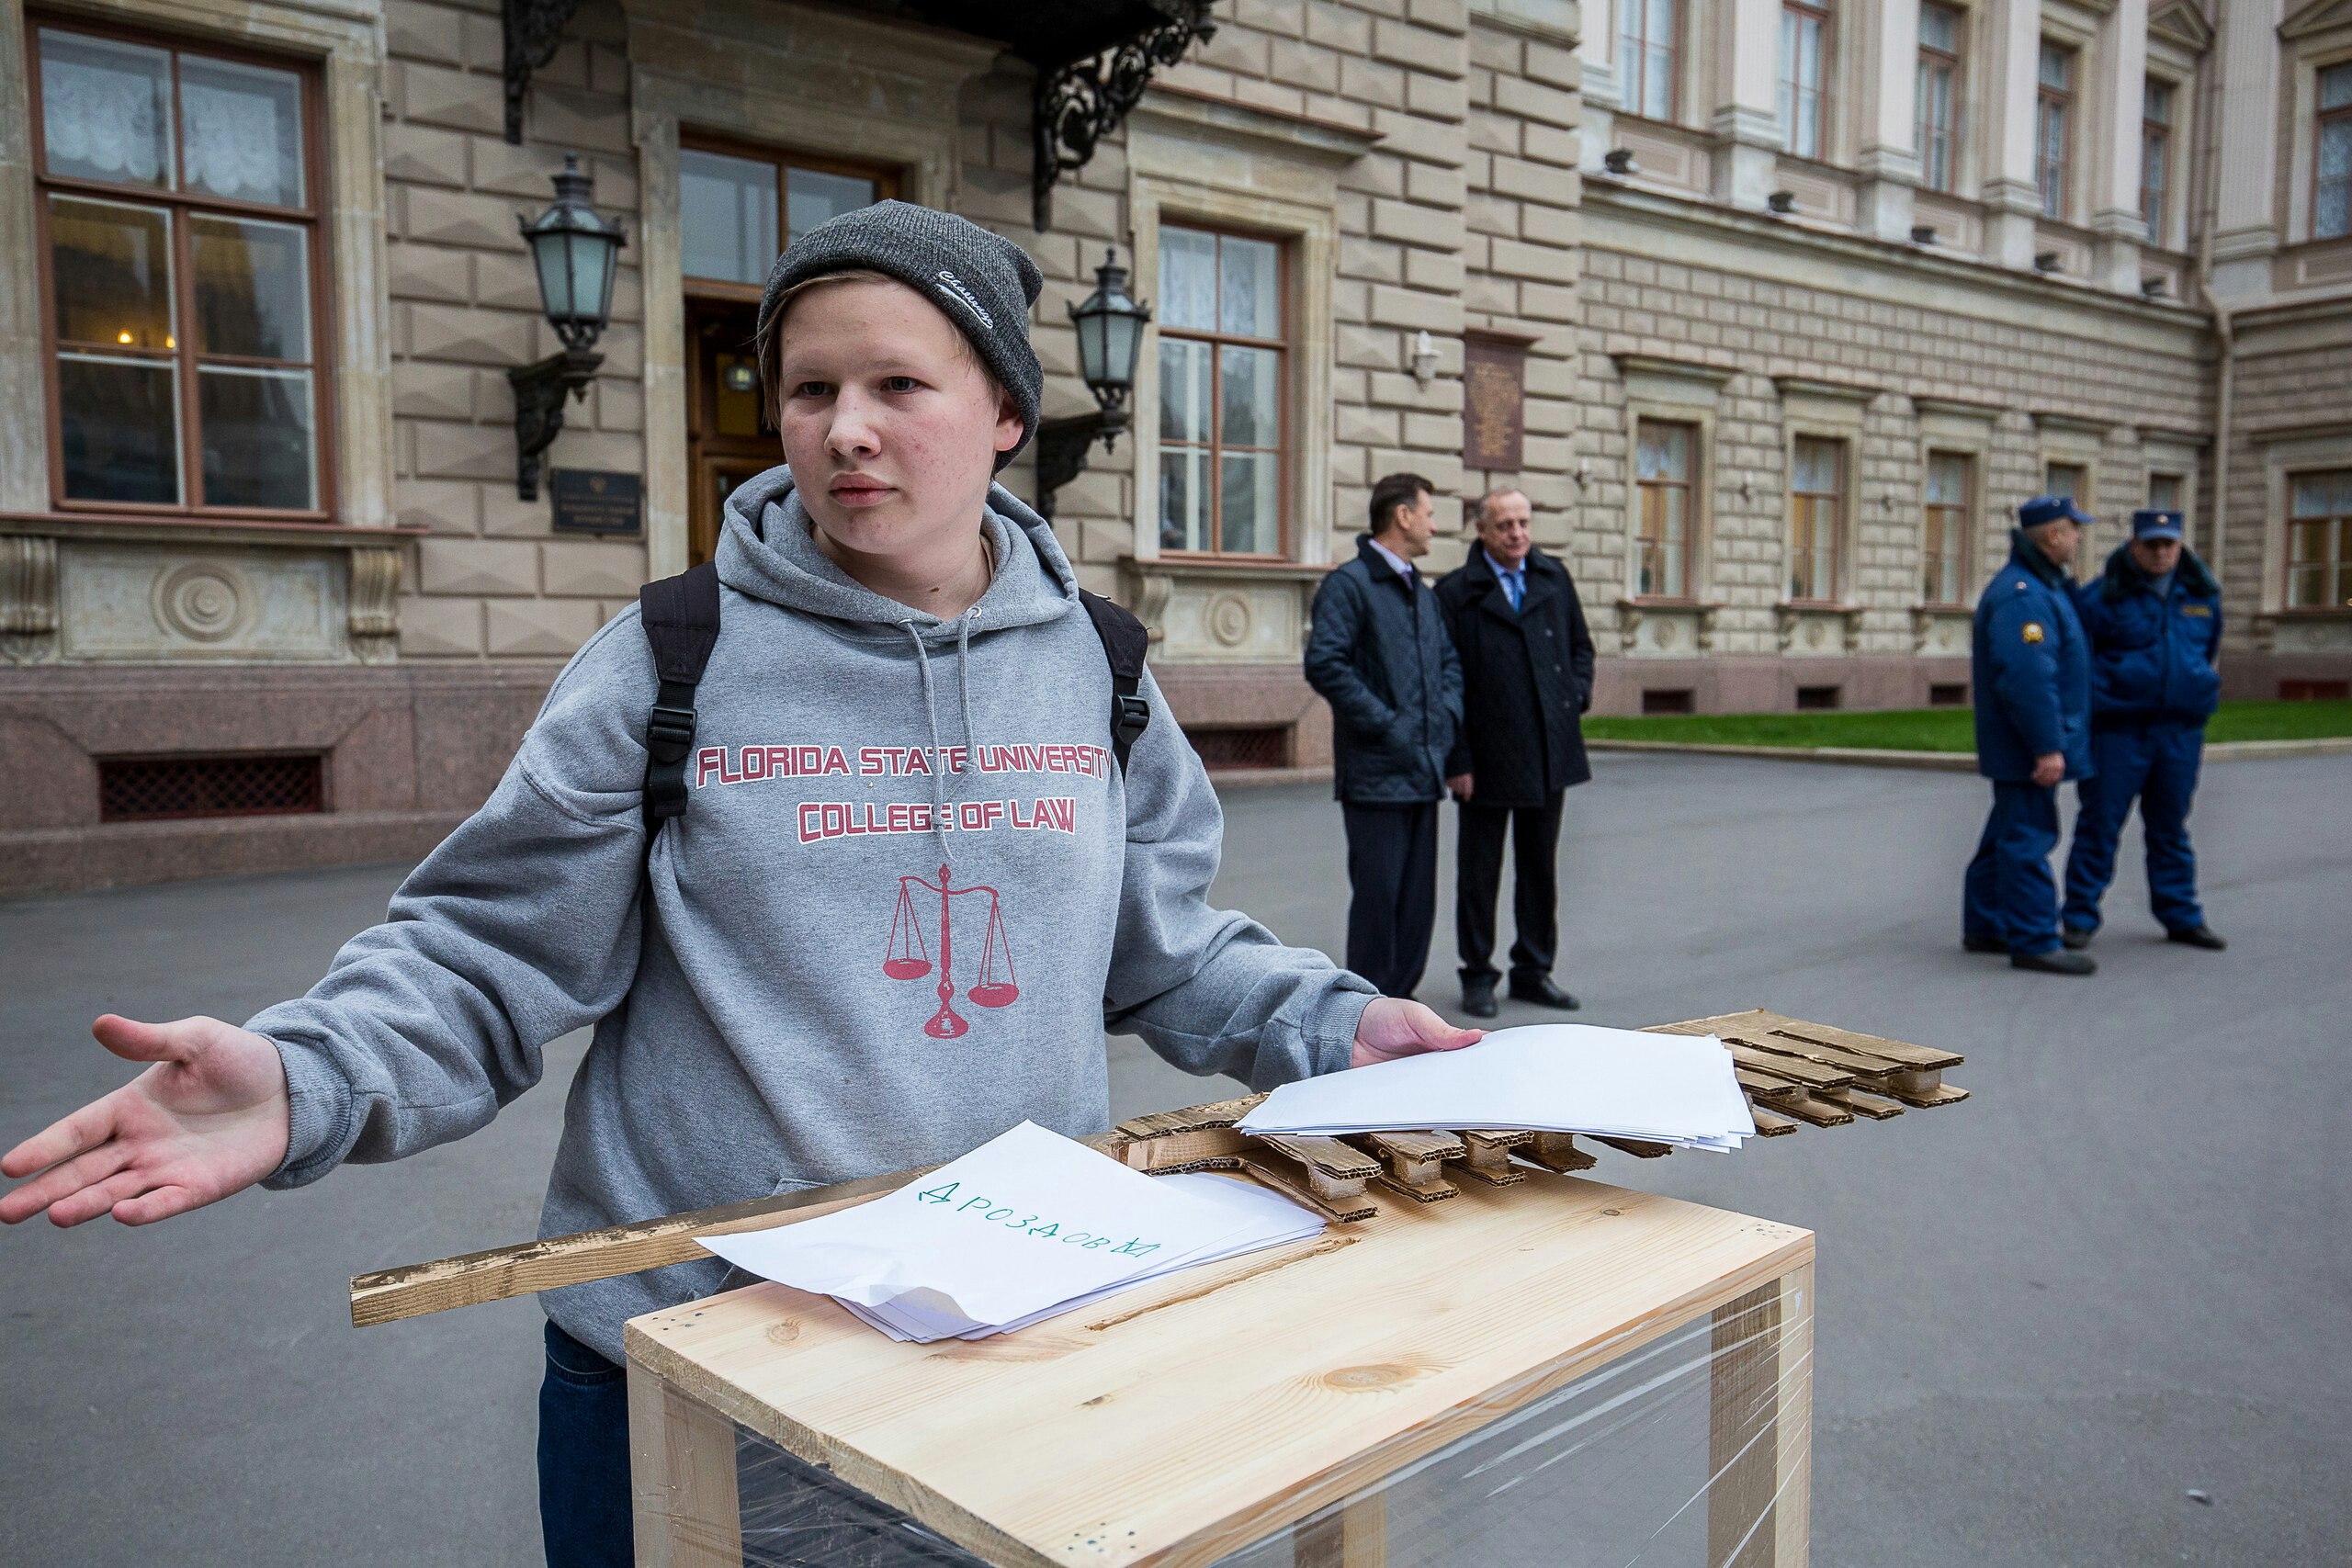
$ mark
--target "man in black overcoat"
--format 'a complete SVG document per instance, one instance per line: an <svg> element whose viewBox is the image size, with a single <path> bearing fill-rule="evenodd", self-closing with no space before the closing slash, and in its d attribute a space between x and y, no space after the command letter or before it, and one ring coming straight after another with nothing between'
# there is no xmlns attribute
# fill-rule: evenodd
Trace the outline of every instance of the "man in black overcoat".
<svg viewBox="0 0 2352 1568"><path fill-rule="evenodd" d="M1557 953L1556 852L1565 790L1590 778L1579 722L1592 697L1596 655L1576 589L1565 565L1532 546L1530 500L1521 491L1505 488L1482 497L1476 511L1477 543L1464 564L1440 581L1436 593L1463 670L1464 719L1446 765L1448 788L1460 804L1456 920L1464 1011L1480 1019L1496 1015L1495 920L1506 829L1513 843L1516 940L1510 949L1510 996L1554 1009L1575 1010L1580 1004L1551 978Z"/></svg>

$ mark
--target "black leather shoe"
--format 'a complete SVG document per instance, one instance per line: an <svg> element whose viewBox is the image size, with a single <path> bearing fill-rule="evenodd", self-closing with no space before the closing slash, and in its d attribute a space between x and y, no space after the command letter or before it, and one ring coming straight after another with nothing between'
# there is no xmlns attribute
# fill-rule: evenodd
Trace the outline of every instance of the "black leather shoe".
<svg viewBox="0 0 2352 1568"><path fill-rule="evenodd" d="M2040 953L2012 953L2010 959L2012 967L2030 971L2069 976L2088 976L2096 973L2097 962L2086 953L2069 952L2062 948Z"/></svg>
<svg viewBox="0 0 2352 1568"><path fill-rule="evenodd" d="M2095 931L2069 927L2063 930L2062 940L2064 947L2070 951L2081 951L2089 948L2095 934Z"/></svg>
<svg viewBox="0 0 2352 1568"><path fill-rule="evenodd" d="M2211 951L2224 951L2227 946L2227 942L2209 926L2200 926L2194 928L2168 931L2166 936L2168 941Z"/></svg>
<svg viewBox="0 0 2352 1568"><path fill-rule="evenodd" d="M1965 952L1972 953L2007 954L2009 950L2007 943L2002 939L1992 937L1964 936L1962 945Z"/></svg>
<svg viewBox="0 0 2352 1568"><path fill-rule="evenodd" d="M1547 976L1530 980L1512 979L1508 991L1512 998L1560 1010L1577 1010L1581 1004L1577 998L1562 989Z"/></svg>
<svg viewBox="0 0 2352 1568"><path fill-rule="evenodd" d="M1463 985L1462 1010L1468 1017L1490 1020L1498 1015L1495 982L1491 979L1465 981Z"/></svg>

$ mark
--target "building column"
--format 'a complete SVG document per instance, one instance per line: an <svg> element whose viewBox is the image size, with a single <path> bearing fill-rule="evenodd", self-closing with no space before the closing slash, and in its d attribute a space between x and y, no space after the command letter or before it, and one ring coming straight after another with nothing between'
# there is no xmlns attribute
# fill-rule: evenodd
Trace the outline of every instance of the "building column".
<svg viewBox="0 0 2352 1568"><path fill-rule="evenodd" d="M2136 295L2140 285L2140 252L2148 236L2140 210L2143 123L2146 62L2147 0L2120 0L2102 21L2095 47L2098 107L2092 121L2098 131L2090 165L2094 185L2089 224L2098 236L2094 258L2095 277L2103 287Z"/></svg>
<svg viewBox="0 0 2352 1568"><path fill-rule="evenodd" d="M1629 0L1586 0L1579 9L1583 29L1577 50L1580 71L1583 119L1580 127L1579 166L1588 175L1602 170L1605 155L1615 143L1613 123L1615 112L1622 101L1616 69L1620 11Z"/></svg>
<svg viewBox="0 0 2352 1568"><path fill-rule="evenodd" d="M1712 180L1714 198L1736 208L1763 210L1776 184L1777 157L1786 140L1778 114L1781 6L1778 0L1726 0L1713 8L1715 75L1710 129L1715 141Z"/></svg>
<svg viewBox="0 0 2352 1568"><path fill-rule="evenodd" d="M1920 177L1916 119L1918 9L1916 4L1901 3L1858 6L1848 14L1854 17L1860 45L1856 167L1865 177L1860 204L1862 227L1879 240L1908 243L1913 222L1913 195Z"/></svg>
<svg viewBox="0 0 2352 1568"><path fill-rule="evenodd" d="M2278 179L2276 119L2280 99L2278 0L2237 0L2222 9L2216 59L2206 66L2222 73L2216 102L2220 120L2211 293L2221 303L2236 305L2268 295L2272 257L2279 245L2272 210Z"/></svg>
<svg viewBox="0 0 2352 1568"><path fill-rule="evenodd" d="M2027 271L2032 268L2040 203L2034 161L2040 37L2040 0L1994 0L1985 10L1985 56L1982 112L1990 135L1981 199L1988 210L1985 250L1989 260Z"/></svg>

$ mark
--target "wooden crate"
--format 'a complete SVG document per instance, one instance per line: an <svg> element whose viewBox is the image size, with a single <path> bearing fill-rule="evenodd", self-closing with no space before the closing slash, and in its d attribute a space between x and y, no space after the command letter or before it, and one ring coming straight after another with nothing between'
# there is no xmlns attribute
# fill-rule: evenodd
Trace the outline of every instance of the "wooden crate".
<svg viewBox="0 0 2352 1568"><path fill-rule="evenodd" d="M1442 1548L1494 1534L1472 1513L1400 1520L1390 1510L1399 1483L1484 1442L1540 1471L1544 1441L1579 1443L1578 1464L1604 1456L1622 1427L1623 1400L1599 1424L1551 1419L1555 1407L1611 1375L1640 1390L1662 1384L1661 1359L1696 1378L1700 1485L1681 1512L1704 1535L1706 1562L1747 1568L1806 1560L1814 1238L1804 1230L1536 1168L1505 1186L1469 1181L1441 1204L1376 1182L1364 1194L1370 1216L1312 1239L1165 1279L1008 1337L927 1345L893 1343L824 1298L766 1283L632 1320L626 1327L638 1561L645 1568L745 1562L738 1449L770 1443L905 1515L981 1562L1002 1565L1276 1563L1376 1568L1456 1560ZM1500 1487L1491 1478L1444 1491L1444 1511L1532 1507L1543 1486ZM1549 1540L1529 1560L1571 1561L1566 1542Z"/></svg>

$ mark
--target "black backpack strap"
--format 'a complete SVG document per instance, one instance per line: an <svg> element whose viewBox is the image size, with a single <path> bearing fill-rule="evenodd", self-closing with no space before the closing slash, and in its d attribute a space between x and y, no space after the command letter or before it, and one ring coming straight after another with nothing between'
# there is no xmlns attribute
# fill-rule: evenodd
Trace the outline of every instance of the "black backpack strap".
<svg viewBox="0 0 2352 1568"><path fill-rule="evenodd" d="M639 592L641 623L652 653L660 686L645 731L647 760L642 807L649 845L664 819L684 816L687 806L686 767L695 732L695 691L708 662L719 628L719 586L714 564L707 562L676 576L648 582Z"/></svg>
<svg viewBox="0 0 2352 1568"><path fill-rule="evenodd" d="M1140 692L1149 636L1143 623L1126 609L1082 588L1079 594L1105 651L1112 673L1114 694L1111 721L1114 756L1124 773L1133 746L1148 726L1151 709Z"/></svg>

